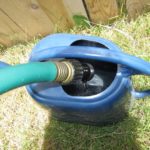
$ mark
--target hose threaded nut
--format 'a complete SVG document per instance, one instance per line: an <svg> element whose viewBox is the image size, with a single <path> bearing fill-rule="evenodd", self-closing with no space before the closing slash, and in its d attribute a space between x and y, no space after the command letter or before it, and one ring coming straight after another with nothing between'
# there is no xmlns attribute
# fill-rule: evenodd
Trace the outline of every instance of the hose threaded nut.
<svg viewBox="0 0 150 150"><path fill-rule="evenodd" d="M57 70L57 76L55 80L56 82L60 82L62 84L67 84L71 82L73 80L74 76L74 71L75 73L73 65L68 61L62 61L60 62L53 62L56 64Z"/></svg>

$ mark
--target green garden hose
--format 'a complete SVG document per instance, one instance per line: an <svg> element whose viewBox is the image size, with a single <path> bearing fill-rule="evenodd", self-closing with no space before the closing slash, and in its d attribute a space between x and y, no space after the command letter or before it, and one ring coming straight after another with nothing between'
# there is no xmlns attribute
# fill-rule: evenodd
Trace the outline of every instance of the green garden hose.
<svg viewBox="0 0 150 150"><path fill-rule="evenodd" d="M66 62L56 62L58 63L50 62L31 62L33 63L21 64L13 66L9 66L0 70L0 94L2 94L8 91L18 87L33 83L44 82L48 82L52 81L61 82L65 81L66 83L70 80L71 81L73 77L73 69L71 65L69 66L68 64L70 63ZM69 76L71 77L68 77Z"/></svg>

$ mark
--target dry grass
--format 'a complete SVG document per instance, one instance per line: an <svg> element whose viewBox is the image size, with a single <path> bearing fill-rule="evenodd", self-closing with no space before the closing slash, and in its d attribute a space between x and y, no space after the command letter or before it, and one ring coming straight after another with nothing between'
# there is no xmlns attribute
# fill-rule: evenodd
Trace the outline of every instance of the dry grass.
<svg viewBox="0 0 150 150"><path fill-rule="evenodd" d="M44 134L44 129L45 125L48 121L48 112L35 103L27 93L24 87L23 87L5 94L0 97L0 148L1 150L6 149L12 150L27 149L40 149L41 146L43 142ZM31 52L32 46L33 48L35 42L31 42L33 43L29 43L26 45L17 45L7 49L2 52L0 56L0 60L7 62L11 64L23 63L27 62L29 53Z"/></svg>
<svg viewBox="0 0 150 150"><path fill-rule="evenodd" d="M150 148L150 99L146 98L140 101L136 101L132 111L130 113L130 117L124 121L112 126L100 127L87 126L75 124L64 123L53 120L49 120L49 115L48 111L42 108L34 102L26 92L25 88L20 88L10 92L1 96L0 99L0 150L38 150L42 149L69 150L74 150L78 149L83 150L102 150L106 149L119 150L123 149L130 150L142 149L145 150ZM140 17L135 21L128 23L124 18L116 22L111 26L105 26L99 25L92 27L86 29L81 27L75 28L68 32L75 34L77 33L82 34L95 35L103 37L111 40L119 45L123 49L127 52L134 55L138 56L150 62L150 14ZM37 41L36 40L32 42L25 45L17 45L7 49L1 50L0 60L7 62L11 64L22 63L27 62L29 53ZM140 89L145 89L150 87L150 79L146 77L137 76L139 77L134 77L135 88Z"/></svg>

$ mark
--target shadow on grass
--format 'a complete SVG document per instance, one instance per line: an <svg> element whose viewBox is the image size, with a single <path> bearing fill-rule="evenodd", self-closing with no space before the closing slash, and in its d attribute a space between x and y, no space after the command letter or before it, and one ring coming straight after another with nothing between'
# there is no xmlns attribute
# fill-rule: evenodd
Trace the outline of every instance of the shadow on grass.
<svg viewBox="0 0 150 150"><path fill-rule="evenodd" d="M45 134L43 146L42 145L43 150L139 150L141 149L136 139L137 136L136 131L137 127L139 123L136 118L130 117L128 117L128 118L121 122L117 124L108 126L100 127L102 126L93 126L70 123L67 123L51 119L49 124L46 126L45 130Z"/></svg>

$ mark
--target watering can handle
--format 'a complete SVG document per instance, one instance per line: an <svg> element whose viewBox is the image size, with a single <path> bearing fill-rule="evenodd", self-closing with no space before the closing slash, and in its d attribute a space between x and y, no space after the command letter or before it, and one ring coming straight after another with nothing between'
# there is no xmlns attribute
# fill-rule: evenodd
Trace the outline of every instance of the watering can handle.
<svg viewBox="0 0 150 150"><path fill-rule="evenodd" d="M128 76L139 74L150 75L150 63L147 62L141 59L136 57L122 52L123 51L119 51L108 49L95 47L85 46L59 46L57 47L53 47L37 51L34 51L34 52L33 56L31 53L30 61L38 61L47 60L50 58L73 58L92 59L97 60L110 62L120 64L126 68L128 69L128 70L125 75ZM142 91L140 92L136 91L133 93L136 99L137 98L142 98L146 96L150 96L150 90L146 90L148 91Z"/></svg>
<svg viewBox="0 0 150 150"><path fill-rule="evenodd" d="M150 75L150 63L143 60L139 58L125 53L121 51L119 51L103 48L94 47L86 46L61 46L57 47L52 47L48 49L38 50L40 51L34 52L33 56L31 53L30 60L31 61L40 61L47 60L51 58L73 58L92 59L102 61L110 62L112 63L121 64L131 70L128 72L128 76L137 74L141 74Z"/></svg>

